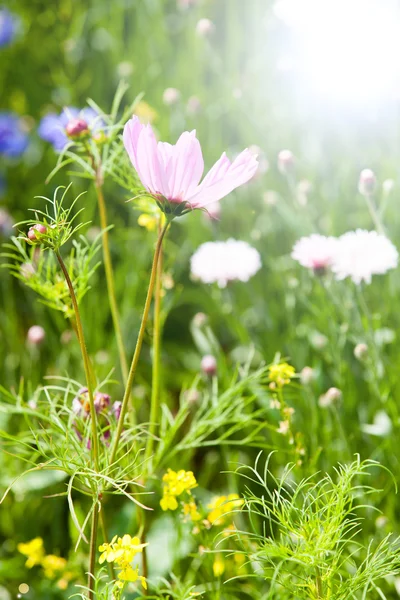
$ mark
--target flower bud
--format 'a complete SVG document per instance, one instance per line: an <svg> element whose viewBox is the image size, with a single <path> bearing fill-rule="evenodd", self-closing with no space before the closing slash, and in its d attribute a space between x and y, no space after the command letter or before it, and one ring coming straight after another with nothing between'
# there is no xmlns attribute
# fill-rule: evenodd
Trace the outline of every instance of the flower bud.
<svg viewBox="0 0 400 600"><path fill-rule="evenodd" d="M201 103L201 102L198 97L194 96L192 96L188 99L187 106L187 110L188 114L193 115L195 115L200 112L201 108L202 108Z"/></svg>
<svg viewBox="0 0 400 600"><path fill-rule="evenodd" d="M370 169L363 169L360 174L358 188L360 193L365 196L370 195L375 191L376 185L376 178L374 172Z"/></svg>
<svg viewBox="0 0 400 600"><path fill-rule="evenodd" d="M278 168L281 173L285 175L289 174L293 170L295 161L293 153L289 150L286 149L279 152L278 157Z"/></svg>
<svg viewBox="0 0 400 600"><path fill-rule="evenodd" d="M326 393L320 396L318 403L320 407L324 408L330 406L334 403L338 402L341 399L342 395L342 391L335 387L332 387L328 389Z"/></svg>
<svg viewBox="0 0 400 600"><path fill-rule="evenodd" d="M89 133L89 128L88 124L84 119L78 118L74 118L69 121L66 126L65 129L67 136L73 139L80 137L85 134Z"/></svg>
<svg viewBox="0 0 400 600"><path fill-rule="evenodd" d="M110 396L106 394L97 392L95 395L94 400L94 405L96 412L96 413L100 413L108 407L110 403Z"/></svg>
<svg viewBox="0 0 400 600"><path fill-rule="evenodd" d="M209 35L214 31L215 27L213 23L210 19L206 18L202 18L197 22L196 27L196 33L201 37L206 37Z"/></svg>
<svg viewBox="0 0 400 600"><path fill-rule="evenodd" d="M112 412L114 415L116 420L119 420L121 412L122 404L122 402L120 401L115 401L112 406Z"/></svg>
<svg viewBox="0 0 400 600"><path fill-rule="evenodd" d="M171 106L177 103L180 99L181 94L179 90L175 88L167 88L164 90L163 97L163 101L167 106Z"/></svg>
<svg viewBox="0 0 400 600"><path fill-rule="evenodd" d="M367 358L368 354L368 348L367 344L363 343L360 343L355 346L354 351L354 355L356 359L362 362Z"/></svg>
<svg viewBox="0 0 400 600"><path fill-rule="evenodd" d="M308 366L306 366L301 370L300 375L300 380L303 385L309 385L315 378L315 373L314 369Z"/></svg>
<svg viewBox="0 0 400 600"><path fill-rule="evenodd" d="M217 362L214 356L210 355L204 355L201 361L201 369L205 375L212 376L214 376L217 372Z"/></svg>
<svg viewBox="0 0 400 600"><path fill-rule="evenodd" d="M27 339L28 343L34 346L40 345L44 340L46 335L45 331L42 326L37 325L35 325L29 328L27 335Z"/></svg>
<svg viewBox="0 0 400 600"><path fill-rule="evenodd" d="M36 224L29 229L28 233L28 237L31 242L35 242L39 241L39 240L35 232L37 232L40 234L45 234L47 230L47 229L44 225L40 224Z"/></svg>
<svg viewBox="0 0 400 600"><path fill-rule="evenodd" d="M32 263L22 263L20 267L20 274L22 277L26 279L30 279L35 273L35 268Z"/></svg>
<svg viewBox="0 0 400 600"><path fill-rule="evenodd" d="M193 324L194 326L199 328L203 326L207 323L208 319L207 315L205 313L199 312L193 317Z"/></svg>

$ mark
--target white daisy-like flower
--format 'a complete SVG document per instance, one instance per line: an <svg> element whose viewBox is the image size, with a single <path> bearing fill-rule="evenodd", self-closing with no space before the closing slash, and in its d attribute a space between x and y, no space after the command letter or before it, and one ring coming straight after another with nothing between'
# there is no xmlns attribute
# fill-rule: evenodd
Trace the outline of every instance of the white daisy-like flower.
<svg viewBox="0 0 400 600"><path fill-rule="evenodd" d="M224 242L207 242L201 245L192 256L191 261L191 273L193 278L201 280L204 283L212 283L217 282L221 288L225 287L229 281L237 280L247 282L261 267L261 259L257 250L250 246L247 242L229 239Z"/></svg>
<svg viewBox="0 0 400 600"><path fill-rule="evenodd" d="M358 229L346 233L339 238L336 254L331 268L338 280L350 277L354 283L359 284L363 281L367 283L371 282L372 275L379 274L384 274L389 270L397 267L398 261L398 251L392 243L385 235L372 231Z"/></svg>
<svg viewBox="0 0 400 600"><path fill-rule="evenodd" d="M299 262L303 266L314 270L315 271L323 271L332 265L334 260L338 244L337 238L324 236L317 234L313 234L307 237L303 237L296 242L291 253L292 258Z"/></svg>

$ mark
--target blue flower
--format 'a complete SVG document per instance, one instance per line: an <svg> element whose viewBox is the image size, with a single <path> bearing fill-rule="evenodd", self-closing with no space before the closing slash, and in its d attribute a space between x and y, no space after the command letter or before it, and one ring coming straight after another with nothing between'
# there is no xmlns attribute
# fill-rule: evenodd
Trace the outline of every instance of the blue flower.
<svg viewBox="0 0 400 600"><path fill-rule="evenodd" d="M56 151L62 151L68 143L71 143L71 139L66 135L66 128L69 122L74 119L81 119L86 121L91 132L95 132L104 127L104 123L99 117L98 113L93 109L88 107L82 110L72 107L67 107L59 115L51 113L43 117L39 125L38 132L41 138L51 143Z"/></svg>
<svg viewBox="0 0 400 600"><path fill-rule="evenodd" d="M9 45L13 40L15 36L17 28L17 20L13 14L5 8L0 7L0 48Z"/></svg>
<svg viewBox="0 0 400 600"><path fill-rule="evenodd" d="M13 113L9 112L0 112L0 155L8 157L16 157L20 156L28 145L28 136L23 130L21 124L21 119Z"/></svg>

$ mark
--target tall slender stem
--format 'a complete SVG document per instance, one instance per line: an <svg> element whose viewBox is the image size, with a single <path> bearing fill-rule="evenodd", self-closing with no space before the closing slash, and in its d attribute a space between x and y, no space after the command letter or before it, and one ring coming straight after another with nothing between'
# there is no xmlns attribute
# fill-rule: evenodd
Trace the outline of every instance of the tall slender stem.
<svg viewBox="0 0 400 600"><path fill-rule="evenodd" d="M109 302L114 328L117 344L121 370L125 385L128 378L128 366L121 328L118 309L116 299L113 268L110 255L108 227L106 206L103 193L103 189L99 176L96 180L95 186L98 202L101 227L103 231L102 238L102 242L103 256Z"/></svg>
<svg viewBox="0 0 400 600"><path fill-rule="evenodd" d="M377 231L381 234L385 234L385 231L379 215L375 205L374 199L372 194L364 194L369 212L372 220Z"/></svg>
<svg viewBox="0 0 400 600"><path fill-rule="evenodd" d="M94 402L91 367L84 336L82 323L78 304L72 282L65 264L58 250L54 252L62 270L68 287L75 315L76 327L83 360L86 382L88 390L92 432L91 441L91 448L95 470L99 470L98 444L96 412ZM97 535L99 512L95 506L93 511L90 544L89 569L88 576L89 600L94 600L94 579L97 539Z"/></svg>
<svg viewBox="0 0 400 600"><path fill-rule="evenodd" d="M93 577L95 572L96 557L97 543L97 536L99 516L99 510L96 504L93 511L90 544L89 565L88 580L89 596L89 600L94 600L94 581Z"/></svg>
<svg viewBox="0 0 400 600"><path fill-rule="evenodd" d="M138 363L149 313L155 282L158 263L163 239L169 225L168 221L159 234L153 259L149 284L141 322L135 349L122 402L121 411L114 440L113 441L110 459L110 465L114 462L118 447L118 443L124 426L124 419Z"/></svg>
<svg viewBox="0 0 400 600"><path fill-rule="evenodd" d="M92 378L90 362L84 337L83 328L78 304L72 282L65 264L58 250L55 252L56 256L64 275L69 291L75 315L76 327L78 339L80 345L89 397L92 435L91 446L95 469L97 472L99 467L98 460L98 446L97 423L96 412L94 404L94 400Z"/></svg>
<svg viewBox="0 0 400 600"><path fill-rule="evenodd" d="M150 411L150 420L149 433L145 456L146 465L152 454L154 445L154 438L157 431L157 426L160 401L160 396L159 392L160 386L160 360L161 338L162 331L161 320L162 288L162 277L163 263L162 248L161 250L157 269L154 296L155 294L154 311L153 342L152 371L151 406ZM159 230L161 233L161 224Z"/></svg>

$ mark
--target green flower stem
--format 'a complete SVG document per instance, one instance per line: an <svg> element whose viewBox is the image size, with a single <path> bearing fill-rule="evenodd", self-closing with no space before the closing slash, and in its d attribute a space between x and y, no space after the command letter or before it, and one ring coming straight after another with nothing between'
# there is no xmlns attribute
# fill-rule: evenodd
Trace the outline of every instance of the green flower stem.
<svg viewBox="0 0 400 600"><path fill-rule="evenodd" d="M134 353L122 402L121 411L115 436L113 441L110 459L110 465L112 465L115 459L121 434L124 426L124 419L127 409L129 399L139 359L149 312L154 289L158 263L161 251L163 239L169 225L168 220L159 234L153 259L149 284L141 322Z"/></svg>
<svg viewBox="0 0 400 600"><path fill-rule="evenodd" d="M58 250L55 251L56 256L64 275L69 291L72 302L75 315L76 327L81 350L89 398L91 421L92 436L91 437L92 446L91 446L95 470L99 471L97 422L96 413L94 403L94 398L90 362L85 341L79 308L72 282L64 262Z"/></svg>
<svg viewBox="0 0 400 600"><path fill-rule="evenodd" d="M375 205L374 199L372 194L365 194L364 196L366 200L367 205L371 218L378 233L385 235L385 231L379 215Z"/></svg>
<svg viewBox="0 0 400 600"><path fill-rule="evenodd" d="M95 185L98 203L101 227L103 232L102 239L103 258L110 309L112 317L119 355L120 365L125 386L128 379L128 366L121 328L115 292L114 276L110 253L109 242L109 237L106 207L101 182L97 177Z"/></svg>
<svg viewBox="0 0 400 600"><path fill-rule="evenodd" d="M97 425L96 412L94 404L94 400L90 362L85 342L81 318L78 304L72 282L64 262L58 250L54 252L62 270L69 290L75 315L76 327L83 360L89 399L92 432L91 441L91 449L96 472L99 470L98 447ZM94 600L94 579L97 539L97 535L99 512L95 506L92 519L92 523L90 544L89 567L88 578L89 600Z"/></svg>
<svg viewBox="0 0 400 600"><path fill-rule="evenodd" d="M153 452L154 444L154 440L157 430L157 425L159 416L160 398L159 390L160 386L160 360L161 338L162 329L161 320L162 286L163 257L161 248L156 275L155 288L154 318L153 335L152 380L150 418L149 435L147 441L145 456L145 463L147 464ZM159 231L161 232L161 226Z"/></svg>
<svg viewBox="0 0 400 600"><path fill-rule="evenodd" d="M88 580L89 596L89 600L94 600L94 583L95 585L94 577L96 562L97 539L97 535L99 518L99 510L96 504L93 511L90 544L89 565Z"/></svg>

